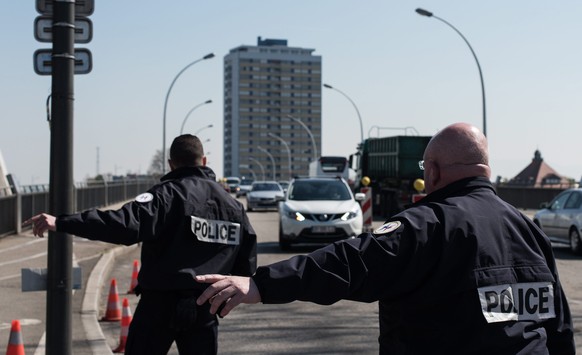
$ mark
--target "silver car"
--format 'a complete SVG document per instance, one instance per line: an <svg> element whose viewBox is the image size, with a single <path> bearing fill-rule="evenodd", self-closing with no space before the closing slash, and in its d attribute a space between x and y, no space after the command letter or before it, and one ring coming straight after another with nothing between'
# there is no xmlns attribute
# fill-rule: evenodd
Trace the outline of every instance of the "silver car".
<svg viewBox="0 0 582 355"><path fill-rule="evenodd" d="M279 201L284 200L284 193L282 188L276 181L260 181L258 182L253 182L252 186L250 191L246 193L247 207L247 211L252 211L256 209L277 209Z"/></svg>
<svg viewBox="0 0 582 355"><path fill-rule="evenodd" d="M564 244L569 244L571 251L577 254L582 254L582 243L580 238L582 222L582 188L575 188L564 191L555 197L547 206L536 213L533 220L535 224L541 228L551 241Z"/></svg>

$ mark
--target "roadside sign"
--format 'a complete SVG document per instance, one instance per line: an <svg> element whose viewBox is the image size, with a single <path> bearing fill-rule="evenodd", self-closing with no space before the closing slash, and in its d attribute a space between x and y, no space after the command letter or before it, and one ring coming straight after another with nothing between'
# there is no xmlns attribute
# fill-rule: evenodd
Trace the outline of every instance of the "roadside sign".
<svg viewBox="0 0 582 355"><path fill-rule="evenodd" d="M39 75L52 75L52 49L40 49L35 51L34 56L34 70ZM74 74L88 74L92 69L92 56L90 51L85 48L76 48L74 56L75 63L74 70Z"/></svg>
<svg viewBox="0 0 582 355"><path fill-rule="evenodd" d="M48 43L52 42L53 36L53 21L52 16L40 16L35 19L34 26L34 36L37 41ZM89 43L92 39L92 21L88 18L75 18L75 28L74 43Z"/></svg>
<svg viewBox="0 0 582 355"><path fill-rule="evenodd" d="M75 12L76 16L89 16L93 14L94 10L94 0L75 0ZM69 2L74 1L72 0L36 0L36 9L39 14L44 15L52 15L54 11L54 2L57 1L65 2Z"/></svg>

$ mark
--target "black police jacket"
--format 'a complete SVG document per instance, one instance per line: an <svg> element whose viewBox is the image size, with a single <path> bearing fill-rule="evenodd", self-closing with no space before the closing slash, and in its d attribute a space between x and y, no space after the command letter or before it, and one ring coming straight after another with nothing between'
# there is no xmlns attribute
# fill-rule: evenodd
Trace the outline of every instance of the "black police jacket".
<svg viewBox="0 0 582 355"><path fill-rule="evenodd" d="M253 278L258 287L264 303L282 303L299 300L328 305L343 299L367 302L379 301L380 327L380 354L574 354L573 327L569 308L560 283L551 245L547 237L525 216L497 196L490 182L484 178L470 178L458 181L430 194L406 210L396 215L373 233L363 234L357 238L334 243L305 256L297 256L285 261L258 268Z"/></svg>
<svg viewBox="0 0 582 355"><path fill-rule="evenodd" d="M215 180L215 174L209 167L181 167L163 176L162 181L118 210L103 211L92 209L78 214L59 216L56 221L57 230L90 239L119 244L129 245L142 242L141 259L142 264L138 276L138 284L142 290L178 290L204 288L193 280L191 275L178 272L182 269L191 268L198 274L216 273L249 276L253 274L256 268L256 235L249 221L242 204L232 197Z"/></svg>

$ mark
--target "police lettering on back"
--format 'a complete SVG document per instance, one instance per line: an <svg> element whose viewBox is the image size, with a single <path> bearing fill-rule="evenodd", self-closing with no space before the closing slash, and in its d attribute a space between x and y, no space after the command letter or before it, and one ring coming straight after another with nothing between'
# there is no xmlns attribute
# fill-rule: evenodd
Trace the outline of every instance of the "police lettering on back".
<svg viewBox="0 0 582 355"><path fill-rule="evenodd" d="M240 242L240 224L226 221L216 220L209 220L193 216L191 216L191 230L198 240L202 242L223 244L232 245L238 245Z"/></svg>
<svg viewBox="0 0 582 355"><path fill-rule="evenodd" d="M526 283L499 285L479 288L479 293L483 314L488 323L508 321L535 320L541 320L555 317L554 304L554 296L553 285L548 282L537 282L535 283Z"/></svg>

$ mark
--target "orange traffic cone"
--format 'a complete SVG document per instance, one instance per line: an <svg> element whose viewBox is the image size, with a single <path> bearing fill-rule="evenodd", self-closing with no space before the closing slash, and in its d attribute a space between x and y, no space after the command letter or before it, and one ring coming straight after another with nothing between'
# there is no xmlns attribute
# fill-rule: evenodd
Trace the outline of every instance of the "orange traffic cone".
<svg viewBox="0 0 582 355"><path fill-rule="evenodd" d="M129 302L127 298L123 298L123 313L121 321L121 329L119 345L116 349L113 350L114 353L118 353L125 352L125 348L130 324L132 319L131 311L129 306Z"/></svg>
<svg viewBox="0 0 582 355"><path fill-rule="evenodd" d="M21 328L20 323L17 319L12 321L11 330L8 346L7 345L6 355L25 355L23 342L21 332Z"/></svg>
<svg viewBox="0 0 582 355"><path fill-rule="evenodd" d="M131 282L130 287L127 293L130 294L134 294L135 292L135 287L137 286L138 282L138 275L139 269L138 260L134 260L133 265L133 269L131 277Z"/></svg>
<svg viewBox="0 0 582 355"><path fill-rule="evenodd" d="M121 320L121 312L117 287L116 279L114 277L111 281L107 307L105 315L101 320L104 321L117 321Z"/></svg>

